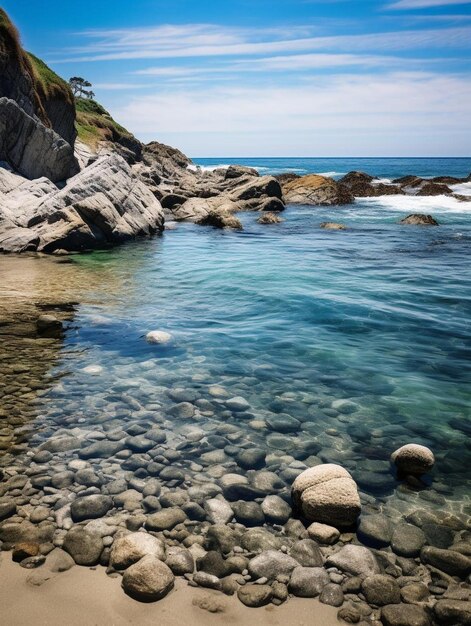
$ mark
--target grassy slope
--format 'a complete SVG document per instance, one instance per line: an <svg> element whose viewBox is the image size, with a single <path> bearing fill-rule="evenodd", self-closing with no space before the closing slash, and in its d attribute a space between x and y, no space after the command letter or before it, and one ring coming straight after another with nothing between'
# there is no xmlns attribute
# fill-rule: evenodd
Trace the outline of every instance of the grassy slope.
<svg viewBox="0 0 471 626"><path fill-rule="evenodd" d="M31 53L27 53L34 76L36 89L40 95L48 99L59 98L71 103L73 102L73 95L67 82L60 77L54 72L41 60Z"/></svg>
<svg viewBox="0 0 471 626"><path fill-rule="evenodd" d="M76 99L77 123L78 139L94 148L95 148L100 141L117 141L128 138L132 139L134 136L123 127L113 120L110 114L100 104L93 100L83 99Z"/></svg>

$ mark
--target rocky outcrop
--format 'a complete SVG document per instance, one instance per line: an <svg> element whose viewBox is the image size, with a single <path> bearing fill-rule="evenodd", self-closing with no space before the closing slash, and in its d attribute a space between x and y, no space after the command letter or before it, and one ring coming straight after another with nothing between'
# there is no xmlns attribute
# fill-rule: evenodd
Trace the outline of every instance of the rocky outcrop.
<svg viewBox="0 0 471 626"><path fill-rule="evenodd" d="M291 180L283 185L283 190L285 201L289 204L311 205L315 206L320 205L330 206L335 205L343 205L352 203L354 199L349 190L343 185L330 178L313 174Z"/></svg>
<svg viewBox="0 0 471 626"><path fill-rule="evenodd" d="M421 214L412 214L400 220L399 224L412 225L439 226L439 224L431 215Z"/></svg>
<svg viewBox="0 0 471 626"><path fill-rule="evenodd" d="M18 207L16 213L10 208L3 215L0 207L0 250L5 251L35 250L51 253L59 250L80 251L109 246L142 236L149 236L163 230L164 219L161 205L149 190L133 174L129 165L117 154L100 159L71 179L63 189L54 188L51 192L49 187L38 181L42 193L28 195L28 202ZM7 207L17 203L19 185L5 195Z"/></svg>
<svg viewBox="0 0 471 626"><path fill-rule="evenodd" d="M371 197L387 195L404 194L404 191L397 185L386 184L377 179L372 176L362 172L351 171L338 182L346 187L354 197Z"/></svg>
<svg viewBox="0 0 471 626"><path fill-rule="evenodd" d="M71 145L52 130L46 127L38 120L29 115L13 100L6 98L0 98L0 160L8 163L19 173L26 178L35 179L44 176L53 181L59 181L64 180L77 173L79 168Z"/></svg>

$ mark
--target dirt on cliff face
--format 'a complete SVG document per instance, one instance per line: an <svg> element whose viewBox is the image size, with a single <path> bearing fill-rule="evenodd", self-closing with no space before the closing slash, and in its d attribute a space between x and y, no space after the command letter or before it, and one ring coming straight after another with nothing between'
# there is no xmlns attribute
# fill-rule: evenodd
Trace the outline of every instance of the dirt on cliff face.
<svg viewBox="0 0 471 626"><path fill-rule="evenodd" d="M0 8L0 97L6 97L15 101L28 115L38 118L46 127L51 128L64 139L73 146L76 137L75 122L75 104L73 95L67 83L58 76L39 59L27 53L22 47L19 34L4 10Z"/></svg>

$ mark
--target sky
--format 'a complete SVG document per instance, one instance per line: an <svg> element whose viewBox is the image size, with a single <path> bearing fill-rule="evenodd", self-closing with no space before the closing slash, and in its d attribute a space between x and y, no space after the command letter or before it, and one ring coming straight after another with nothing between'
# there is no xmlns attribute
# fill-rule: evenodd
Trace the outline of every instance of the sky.
<svg viewBox="0 0 471 626"><path fill-rule="evenodd" d="M24 46L47 62L61 77L82 76L91 82L97 98L119 122L144 141L158 140L177 147L193 157L250 156L471 156L471 0L217 0L37 0L7 0L0 3L19 28Z"/></svg>

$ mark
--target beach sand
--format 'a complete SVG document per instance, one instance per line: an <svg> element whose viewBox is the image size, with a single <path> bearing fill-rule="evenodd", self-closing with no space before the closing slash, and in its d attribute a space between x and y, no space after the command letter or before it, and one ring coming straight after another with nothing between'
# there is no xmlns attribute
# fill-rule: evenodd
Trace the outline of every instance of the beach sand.
<svg viewBox="0 0 471 626"><path fill-rule="evenodd" d="M235 596L229 597L217 592L188 586L184 580L177 579L175 589L164 599L155 603L140 603L126 596L120 587L120 578L107 577L104 567L90 568L75 566L71 570L57 575L40 586L32 586L26 579L33 573L39 573L41 569L27 570L12 562L10 553L4 553L0 558L0 601L2 626L23 626L32 622L37 626L122 626L132 624L140 626L207 626L224 624L230 626L338 626L337 609L322 604L316 599L291 599L279 607L272 606L256 609L247 608ZM215 603L224 610L216 614L196 606L194 602Z"/></svg>

